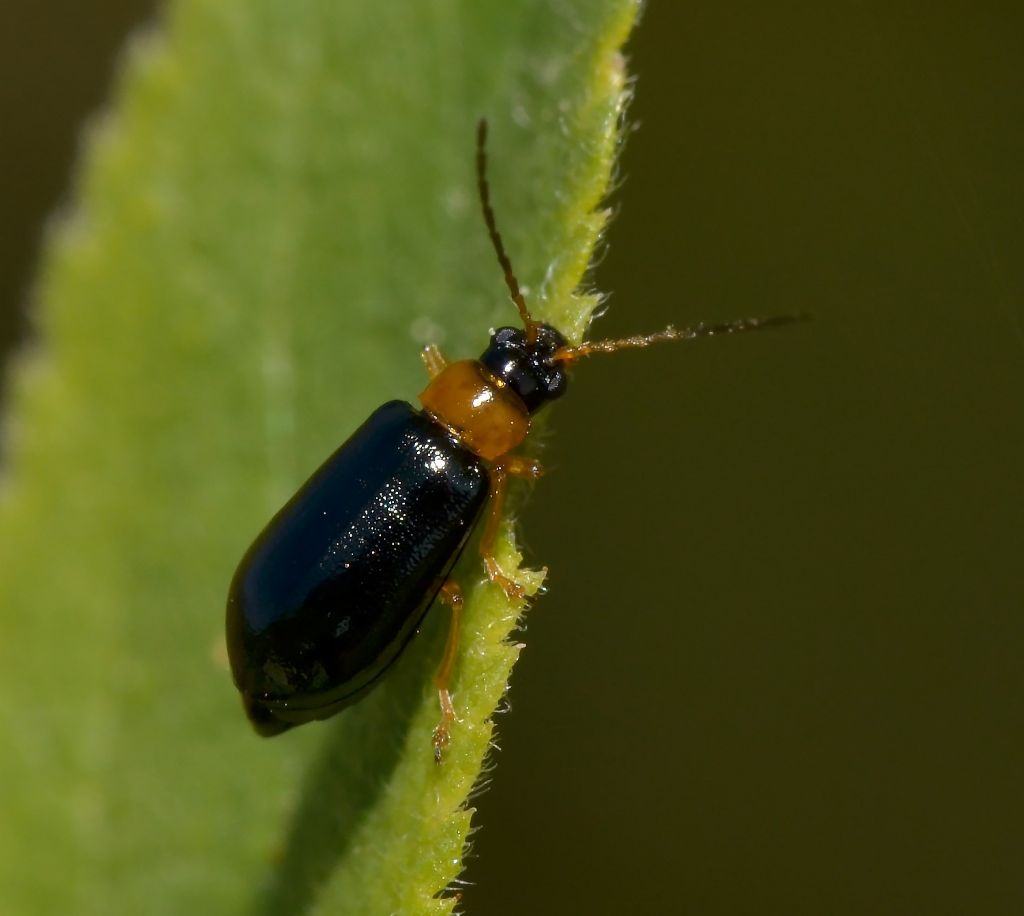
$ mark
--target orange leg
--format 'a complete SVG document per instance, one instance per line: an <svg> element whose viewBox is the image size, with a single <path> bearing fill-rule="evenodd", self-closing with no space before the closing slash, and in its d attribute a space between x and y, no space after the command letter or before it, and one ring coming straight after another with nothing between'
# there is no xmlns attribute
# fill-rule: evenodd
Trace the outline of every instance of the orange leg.
<svg viewBox="0 0 1024 916"><path fill-rule="evenodd" d="M436 344L431 343L424 346L421 352L421 358L431 380L435 379L448 365L447 361Z"/></svg>
<svg viewBox="0 0 1024 916"><path fill-rule="evenodd" d="M439 599L450 608L451 618L448 635L441 663L435 677L435 684L438 690L441 713L441 718L433 733L433 744L435 761L440 765L444 750L450 742L449 727L456 717L451 698L449 687L458 648L462 614L464 601L461 589L454 580L447 580L439 592Z"/></svg>
<svg viewBox="0 0 1024 916"><path fill-rule="evenodd" d="M538 478L542 472L540 464L532 459L506 455L496 461L490 468L491 488L487 522L481 540L480 549L485 569L490 580L501 587L510 600L522 599L525 595L522 586L505 575L493 554L493 549L500 523L509 476L516 476Z"/></svg>

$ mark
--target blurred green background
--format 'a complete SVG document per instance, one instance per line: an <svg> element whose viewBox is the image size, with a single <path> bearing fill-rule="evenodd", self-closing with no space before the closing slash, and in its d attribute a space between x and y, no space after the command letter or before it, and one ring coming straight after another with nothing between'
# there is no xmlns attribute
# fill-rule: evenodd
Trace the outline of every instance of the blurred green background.
<svg viewBox="0 0 1024 916"><path fill-rule="evenodd" d="M1024 13L1017 4L695 4L652 0L630 50L637 89L608 248L595 280L613 298L594 334L611 336L676 323L796 310L813 311L814 323L782 332L629 353L581 366L553 422L544 478L522 520L531 559L550 566L550 592L530 615L492 784L483 796L464 900L469 913L908 914L1023 912L1024 632L1024 257ZM147 21L154 4L140 0L9 0L0 6L0 332L6 353L25 333L24 307L45 222L62 202L81 127L102 106L125 34Z"/></svg>

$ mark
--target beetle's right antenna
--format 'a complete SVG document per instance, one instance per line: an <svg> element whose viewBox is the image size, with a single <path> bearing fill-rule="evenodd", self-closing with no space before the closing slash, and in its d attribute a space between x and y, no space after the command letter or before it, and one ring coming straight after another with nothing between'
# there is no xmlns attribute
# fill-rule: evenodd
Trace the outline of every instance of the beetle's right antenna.
<svg viewBox="0 0 1024 916"><path fill-rule="evenodd" d="M646 347L654 343L669 341L680 341L782 327L789 324L808 321L811 316L801 313L761 318L749 318L717 323L703 323L680 329L670 326L658 332L618 339L585 342L577 346L564 346L554 352L552 361L566 363L597 353L610 353L621 349Z"/></svg>
<svg viewBox="0 0 1024 916"><path fill-rule="evenodd" d="M504 248L501 237L496 225L495 215L491 206L489 188L486 175L487 160L486 145L488 130L487 118L481 118L478 123L477 132L476 161L479 195L485 222L499 262L504 272L504 278L512 299L517 307L526 332L527 344L536 342L538 324L532 317L513 271L510 260Z"/></svg>

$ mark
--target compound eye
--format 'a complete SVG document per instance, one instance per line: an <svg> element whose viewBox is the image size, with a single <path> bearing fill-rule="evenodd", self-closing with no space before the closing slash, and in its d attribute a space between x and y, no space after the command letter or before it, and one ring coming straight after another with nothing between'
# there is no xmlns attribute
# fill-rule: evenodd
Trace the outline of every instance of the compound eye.
<svg viewBox="0 0 1024 916"><path fill-rule="evenodd" d="M547 354L552 354L560 348L566 346L567 343L563 335L555 328L545 324L538 327L537 348Z"/></svg>
<svg viewBox="0 0 1024 916"><path fill-rule="evenodd" d="M548 374L545 380L545 389L548 399L554 399L560 397L566 391L568 379L566 373L563 369L559 368Z"/></svg>
<svg viewBox="0 0 1024 916"><path fill-rule="evenodd" d="M496 330L492 336L492 343L496 345L504 347L515 346L521 346L525 341L525 337L524 333L521 329L513 327L501 327Z"/></svg>

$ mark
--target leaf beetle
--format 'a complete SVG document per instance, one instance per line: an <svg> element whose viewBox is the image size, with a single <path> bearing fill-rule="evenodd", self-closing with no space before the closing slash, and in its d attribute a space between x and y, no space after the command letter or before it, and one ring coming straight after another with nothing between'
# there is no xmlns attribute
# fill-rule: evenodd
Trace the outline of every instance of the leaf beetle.
<svg viewBox="0 0 1024 916"><path fill-rule="evenodd" d="M523 327L497 328L480 358L448 363L437 347L429 344L421 354L430 380L420 396L421 410L399 400L383 404L331 455L265 527L242 558L229 588L225 632L232 674L252 726L260 735L274 736L300 724L333 716L371 690L404 651L436 597L449 606L452 620L436 680L442 716L433 736L434 757L440 762L454 716L449 683L457 651L463 598L450 573L479 517L487 515L479 546L486 575L512 599L522 599L522 587L502 571L493 551L509 476L537 477L542 470L535 460L511 454L529 434L532 414L567 390L569 364L580 357L669 340L681 340L779 326L803 317L786 316L666 329L653 334L570 346L557 328L532 318L497 229L486 174L486 120L478 122L476 152L477 185L485 224Z"/></svg>

